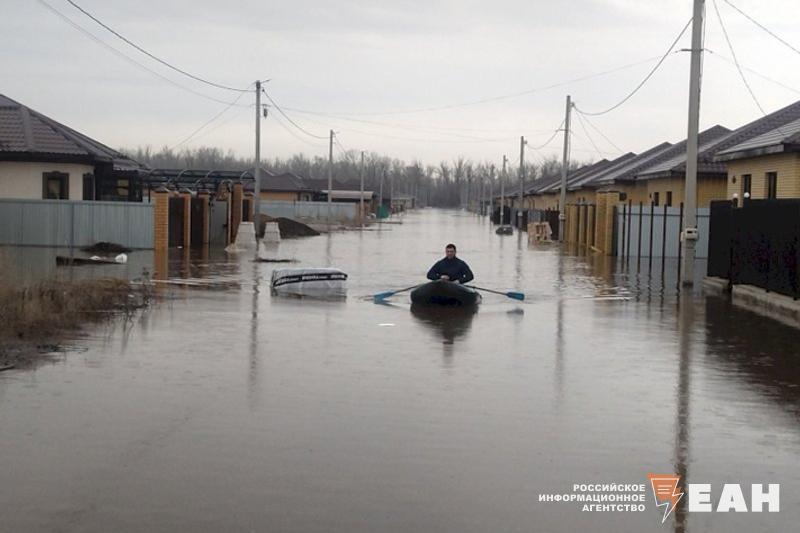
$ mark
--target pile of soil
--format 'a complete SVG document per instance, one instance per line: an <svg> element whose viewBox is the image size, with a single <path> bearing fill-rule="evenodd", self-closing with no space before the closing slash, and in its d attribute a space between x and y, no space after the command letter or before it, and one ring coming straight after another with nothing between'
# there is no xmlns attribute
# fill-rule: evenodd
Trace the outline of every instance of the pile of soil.
<svg viewBox="0 0 800 533"><path fill-rule="evenodd" d="M86 252L95 253L112 253L116 254L123 253L129 253L133 250L119 244L108 242L101 241L94 244L88 247L81 249Z"/></svg>
<svg viewBox="0 0 800 533"><path fill-rule="evenodd" d="M307 225L288 218L282 217L275 218L265 215L261 215L261 222L259 234L263 235L266 222L277 222L279 227L280 234L282 239L302 237L321 235L320 233Z"/></svg>

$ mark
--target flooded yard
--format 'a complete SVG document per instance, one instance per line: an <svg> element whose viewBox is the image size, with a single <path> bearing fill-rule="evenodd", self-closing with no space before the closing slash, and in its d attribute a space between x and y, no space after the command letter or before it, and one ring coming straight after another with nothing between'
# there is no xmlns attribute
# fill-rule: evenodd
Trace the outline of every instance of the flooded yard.
<svg viewBox="0 0 800 533"><path fill-rule="evenodd" d="M422 210L404 216L403 223L282 242L267 255L299 261L289 266L334 266L349 274L347 299L332 302L270 295L269 276L276 265L223 254L171 264L173 276L226 281L221 288L164 286L161 301L131 322L114 322L69 341L70 351L33 369L0 372L0 531L454 531L675 531L721 532L794 531L800 516L800 353L796 330L734 308L719 298L676 293L674 265L668 265L666 282L655 265L652 278L609 260L562 253L556 245L529 247L524 235L497 236L486 219L460 211ZM584 512L578 503L540 502L540 494L570 494L575 484L614 483L645 484L649 472L681 474L682 483L709 483L715 496L723 483L781 483L781 513L688 513L680 506L663 526L648 485L645 512ZM368 295L418 284L450 241L473 270L477 286L525 292L524 303L488 293L475 314L411 313L407 292L377 306Z"/></svg>

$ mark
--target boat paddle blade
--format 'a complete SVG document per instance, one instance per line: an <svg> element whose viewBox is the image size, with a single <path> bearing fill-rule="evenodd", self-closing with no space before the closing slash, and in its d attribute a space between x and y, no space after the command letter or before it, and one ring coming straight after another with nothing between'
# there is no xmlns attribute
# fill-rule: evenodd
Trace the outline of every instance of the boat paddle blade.
<svg viewBox="0 0 800 533"><path fill-rule="evenodd" d="M376 303L380 303L384 301L385 299L390 297L394 295L396 293L393 291L386 291L388 292L384 292L373 295L373 302Z"/></svg>
<svg viewBox="0 0 800 533"><path fill-rule="evenodd" d="M524 293L516 292L507 292L506 295L507 297L518 300L523 301L525 297Z"/></svg>

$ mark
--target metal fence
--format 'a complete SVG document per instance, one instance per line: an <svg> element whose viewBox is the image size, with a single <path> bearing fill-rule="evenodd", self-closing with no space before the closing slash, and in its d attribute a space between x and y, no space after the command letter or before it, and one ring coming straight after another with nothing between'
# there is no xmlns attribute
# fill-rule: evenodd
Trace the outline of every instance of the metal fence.
<svg viewBox="0 0 800 533"><path fill-rule="evenodd" d="M776 200L749 200L740 208L734 208L729 201L712 202L711 208L712 226L708 275L726 278L733 284L748 284L796 298L800 296L800 200L794 199Z"/></svg>
<svg viewBox="0 0 800 533"><path fill-rule="evenodd" d="M329 205L327 202L283 201L270 200L260 202L260 213L273 217L284 217L294 219L304 219L318 221L325 221L329 219L340 222L345 221L351 222L356 221L359 207L357 203L346 203L334 202Z"/></svg>
<svg viewBox="0 0 800 533"><path fill-rule="evenodd" d="M680 258L682 246L680 241L683 219L683 207L655 206L629 203L617 205L614 229L615 233L616 255L628 259L632 258L636 259L653 257ZM696 247L696 258L703 259L708 257L709 208L697 208L697 225L699 237Z"/></svg>
<svg viewBox="0 0 800 533"><path fill-rule="evenodd" d="M154 247L154 205L145 203L18 199L0 199L0 245L81 247L104 241L117 243L130 248L147 249Z"/></svg>

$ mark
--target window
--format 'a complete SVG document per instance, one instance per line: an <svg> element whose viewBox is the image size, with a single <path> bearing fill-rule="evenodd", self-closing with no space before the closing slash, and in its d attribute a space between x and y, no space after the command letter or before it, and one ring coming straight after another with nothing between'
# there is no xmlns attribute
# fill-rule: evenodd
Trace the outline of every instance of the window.
<svg viewBox="0 0 800 533"><path fill-rule="evenodd" d="M659 206L660 197L660 193L658 192L653 192L652 195L652 202L654 206Z"/></svg>
<svg viewBox="0 0 800 533"><path fill-rule="evenodd" d="M69 183L69 174L58 172L47 172L43 174L43 199L68 199Z"/></svg>
<svg viewBox="0 0 800 533"><path fill-rule="evenodd" d="M83 200L95 200L94 174L88 173L83 175Z"/></svg>
<svg viewBox="0 0 800 533"><path fill-rule="evenodd" d="M667 207L671 207L672 205L672 191L667 191L666 193L665 204Z"/></svg>
<svg viewBox="0 0 800 533"><path fill-rule="evenodd" d="M767 199L773 199L777 198L777 172L766 172L767 192Z"/></svg>
<svg viewBox="0 0 800 533"><path fill-rule="evenodd" d="M750 195L752 194L751 190L752 182L750 174L743 174L742 177L742 196L744 199L745 195Z"/></svg>

